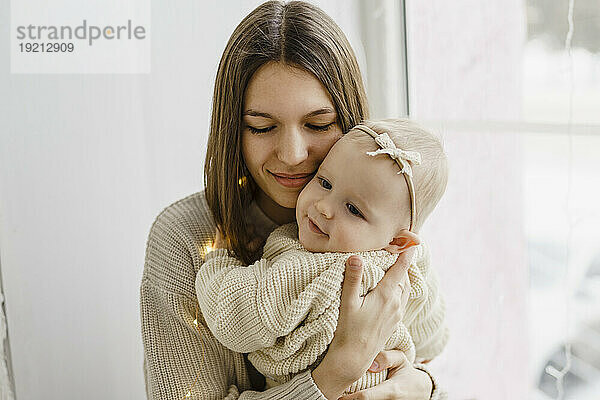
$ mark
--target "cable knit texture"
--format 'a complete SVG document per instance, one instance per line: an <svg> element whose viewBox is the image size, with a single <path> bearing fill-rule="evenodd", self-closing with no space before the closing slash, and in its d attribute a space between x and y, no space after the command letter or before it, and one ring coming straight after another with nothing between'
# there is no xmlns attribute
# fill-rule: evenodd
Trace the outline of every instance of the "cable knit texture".
<svg viewBox="0 0 600 400"><path fill-rule="evenodd" d="M215 234L215 226L202 191L178 201L165 208L156 218L150 230L147 242L144 270L140 288L141 333L144 350L144 370L147 398L151 400L168 399L211 399L244 400L287 399L292 400L325 399L315 384L309 371L297 375L290 382L262 392L262 379L242 353L235 352L223 346L210 331L199 308L194 285L197 272L204 261L204 249L211 244ZM250 222L260 225L268 224L268 218L262 214L248 212ZM432 378L434 385L432 400L440 399L444 394Z"/></svg>
<svg viewBox="0 0 600 400"><path fill-rule="evenodd" d="M196 278L196 288L202 312L211 331L222 344L235 351L249 353L248 359L267 379L267 383L285 383L298 373L317 365L332 341L339 314L341 290L346 259L352 254L359 254L365 262L361 290L362 296L374 288L398 256L383 250L354 253L310 253L299 243L296 224L287 224L274 230L265 243L263 258L250 266L245 266L223 249L218 249L209 253ZM419 245L409 269L410 295L405 316L385 345L385 350L397 349L405 352L410 362L415 361L415 346L418 350L416 356L423 360L435 357L446 346L447 330L444 324L444 306L439 295L435 278L429 270L429 254L425 245ZM348 389L350 393L379 384L386 379L386 371L375 373L368 372Z"/></svg>

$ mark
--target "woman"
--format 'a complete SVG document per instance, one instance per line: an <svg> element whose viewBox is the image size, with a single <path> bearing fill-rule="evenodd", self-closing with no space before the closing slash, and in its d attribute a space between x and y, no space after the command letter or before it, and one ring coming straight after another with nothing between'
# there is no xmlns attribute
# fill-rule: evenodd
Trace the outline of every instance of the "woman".
<svg viewBox="0 0 600 400"><path fill-rule="evenodd" d="M219 399L335 399L368 368L375 370L390 368L387 381L368 390L369 398L429 399L439 397L440 392L422 366L409 365L401 352L378 352L402 315L402 287L406 282L406 259L399 260L372 293L360 298L361 260L353 257L348 262L343 288L339 322L329 350L316 368L299 375L286 384L261 392L265 382L243 355L224 348L208 330L199 311L193 283L205 251L215 237L215 226L219 226L239 259L249 264L260 256L263 241L277 225L293 221L296 198L333 144L354 125L368 116L365 92L354 53L339 27L317 7L303 2L284 3L273 1L263 4L250 13L234 31L225 49L217 73L205 170L205 193L197 193L168 206L155 220L148 239L144 274L141 285L141 309L147 395L151 399L204 398ZM349 398L362 398L360 391Z"/></svg>

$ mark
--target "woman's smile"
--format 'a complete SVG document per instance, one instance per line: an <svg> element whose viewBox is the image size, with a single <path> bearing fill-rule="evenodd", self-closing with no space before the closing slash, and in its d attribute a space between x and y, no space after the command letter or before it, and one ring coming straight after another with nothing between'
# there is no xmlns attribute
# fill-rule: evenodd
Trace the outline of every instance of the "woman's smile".
<svg viewBox="0 0 600 400"><path fill-rule="evenodd" d="M313 177L314 173L294 174L295 175L280 173L276 173L268 171L274 178L278 183L287 188L293 188L304 187Z"/></svg>

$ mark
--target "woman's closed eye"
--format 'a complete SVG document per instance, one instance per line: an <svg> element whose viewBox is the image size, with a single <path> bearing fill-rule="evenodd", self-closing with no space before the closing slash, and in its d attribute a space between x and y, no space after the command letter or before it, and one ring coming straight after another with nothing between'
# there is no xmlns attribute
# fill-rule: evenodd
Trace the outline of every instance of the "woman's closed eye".
<svg viewBox="0 0 600 400"><path fill-rule="evenodd" d="M307 127L312 130L322 132L328 131L329 129L335 125L335 122L333 122L323 125L313 124L307 123L306 126Z"/></svg>
<svg viewBox="0 0 600 400"><path fill-rule="evenodd" d="M334 126L335 122L334 122L327 124L323 125L311 124L306 124L306 127L314 131L322 132L326 132L327 131L332 127ZM254 127L250 125L246 125L246 126L252 133L257 134L266 133L274 129L275 127L276 126L271 126L263 128L260 128Z"/></svg>
<svg viewBox="0 0 600 400"><path fill-rule="evenodd" d="M256 134L265 133L270 131L275 128L275 126L271 126L263 128L256 128L252 126L248 125L245 126L253 133Z"/></svg>

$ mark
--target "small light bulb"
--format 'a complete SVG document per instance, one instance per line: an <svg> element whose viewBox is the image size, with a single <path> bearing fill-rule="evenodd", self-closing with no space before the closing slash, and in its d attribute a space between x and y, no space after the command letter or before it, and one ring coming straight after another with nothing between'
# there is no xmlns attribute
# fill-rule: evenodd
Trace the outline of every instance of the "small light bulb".
<svg viewBox="0 0 600 400"><path fill-rule="evenodd" d="M213 244L214 243L210 242L204 247L204 253L205 255L209 253L209 252L214 250Z"/></svg>
<svg viewBox="0 0 600 400"><path fill-rule="evenodd" d="M191 391L187 391L189 392L185 395L186 398L190 398L191 396Z"/></svg>
<svg viewBox="0 0 600 400"><path fill-rule="evenodd" d="M194 325L198 326L198 322L196 318L193 322L194 324Z"/></svg>

